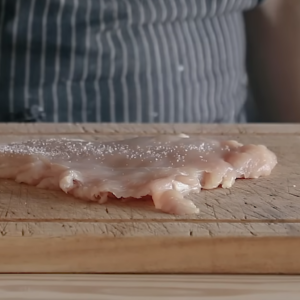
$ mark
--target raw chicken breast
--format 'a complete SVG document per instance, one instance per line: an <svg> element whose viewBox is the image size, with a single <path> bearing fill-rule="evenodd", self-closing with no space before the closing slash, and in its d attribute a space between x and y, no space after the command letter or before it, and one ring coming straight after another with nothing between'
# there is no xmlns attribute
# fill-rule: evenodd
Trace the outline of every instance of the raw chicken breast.
<svg viewBox="0 0 300 300"><path fill-rule="evenodd" d="M200 211L191 200L184 198L189 193L199 193L202 189L211 189L221 186L227 188L231 187L237 178L256 178L269 175L277 163L276 155L262 145L243 145L235 141L221 141L199 137L190 137L185 135L169 136L141 137L108 142L93 142L81 140L61 139L38 139L4 145L0 145L0 178L13 179L20 183L24 183L46 189L59 189L78 198L96 201L103 203L107 201L109 195L119 198L140 198L147 195L152 197L155 207L165 212L175 214L196 214Z"/></svg>

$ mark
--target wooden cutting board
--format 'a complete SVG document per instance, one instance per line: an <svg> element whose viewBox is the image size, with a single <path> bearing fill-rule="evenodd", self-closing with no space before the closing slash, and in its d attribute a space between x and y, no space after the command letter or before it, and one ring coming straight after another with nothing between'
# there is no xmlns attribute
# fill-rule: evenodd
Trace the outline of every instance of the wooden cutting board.
<svg viewBox="0 0 300 300"><path fill-rule="evenodd" d="M5 180L0 180L0 272L24 272L135 273L284 273L294 274L300 273L300 140L300 125L190 125L82 124L0 124L0 143L23 140L34 137L73 137L94 140L110 140L142 135L173 133L181 133L235 139L243 143L264 144L277 154L279 163L270 177L253 180L238 180L232 189L215 189L191 196L201 211L198 216L179 217L165 214L155 210L151 201L134 201L127 203L112 201L103 205L81 201L68 196L61 192L47 191Z"/></svg>

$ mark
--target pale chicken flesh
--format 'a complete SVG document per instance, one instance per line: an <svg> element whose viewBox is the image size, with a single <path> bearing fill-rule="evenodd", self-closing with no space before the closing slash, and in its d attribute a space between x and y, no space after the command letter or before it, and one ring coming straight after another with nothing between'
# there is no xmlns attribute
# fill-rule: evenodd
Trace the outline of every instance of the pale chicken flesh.
<svg viewBox="0 0 300 300"><path fill-rule="evenodd" d="M78 198L95 201L102 203L106 202L111 195L117 198L141 198L145 196L151 196L156 208L165 212L179 215L188 214L196 214L200 211L193 202L186 197L190 193L198 193L203 189L213 189L218 187L229 188L234 184L236 178L256 178L269 175L277 163L276 155L263 145L243 145L235 141L215 140L197 136L191 137L184 135L163 135L150 137L140 137L108 142L88 141L62 138L38 139L0 145L0 178L8 179L45 189L59 189Z"/></svg>

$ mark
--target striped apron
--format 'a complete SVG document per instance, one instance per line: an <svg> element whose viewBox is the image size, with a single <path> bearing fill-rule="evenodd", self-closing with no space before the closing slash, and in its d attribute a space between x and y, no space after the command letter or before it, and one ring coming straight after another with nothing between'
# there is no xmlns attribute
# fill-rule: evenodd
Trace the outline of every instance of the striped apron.
<svg viewBox="0 0 300 300"><path fill-rule="evenodd" d="M254 118L255 112L252 108L245 65L245 35L243 13L259 4L259 0L0 0L0 121L93 122L182 122L221 123L246 122Z"/></svg>

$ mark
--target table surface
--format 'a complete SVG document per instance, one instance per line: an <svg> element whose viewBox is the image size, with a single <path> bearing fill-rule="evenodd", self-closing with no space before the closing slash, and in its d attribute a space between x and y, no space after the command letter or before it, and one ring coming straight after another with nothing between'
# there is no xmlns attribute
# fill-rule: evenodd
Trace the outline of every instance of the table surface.
<svg viewBox="0 0 300 300"><path fill-rule="evenodd" d="M0 296L1 300L48 300L52 299L67 300L129 300L133 299L144 300L164 299L165 300L194 300L198 299L203 300L280 300L284 299L295 300L299 300L300 288L300 277L282 276L213 276L186 275L184 276L170 275L66 275L0 275Z"/></svg>
<svg viewBox="0 0 300 300"><path fill-rule="evenodd" d="M272 174L268 177L255 180L238 180L231 189L217 189L190 196L201 210L200 214L184 217L165 214L155 210L151 201L133 201L125 203L111 201L102 205L78 200L60 192L43 190L5 180L0 180L0 272L116 272L239 273L300 273L300 258L296 250L300 245L299 235L300 231L299 211L300 207L300 125L264 125L260 124L246 125L150 124L0 124L0 143L23 140L40 137L72 137L103 141L130 137L140 135L147 135L183 133L191 135L202 135L226 139L234 139L244 143L264 144L276 153L279 162ZM288 248L289 255L285 255Z"/></svg>

